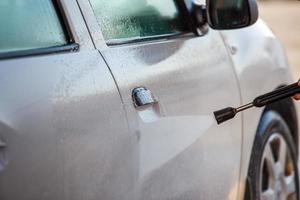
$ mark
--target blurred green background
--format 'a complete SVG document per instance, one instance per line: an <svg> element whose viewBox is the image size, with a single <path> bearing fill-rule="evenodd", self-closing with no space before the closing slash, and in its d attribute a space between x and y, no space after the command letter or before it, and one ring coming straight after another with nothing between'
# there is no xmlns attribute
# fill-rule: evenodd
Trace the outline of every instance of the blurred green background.
<svg viewBox="0 0 300 200"><path fill-rule="evenodd" d="M292 69L293 76L296 81L300 78L300 0L260 0L258 2L259 6L260 16L271 28L275 34L279 39L284 47L286 51L289 63Z"/></svg>

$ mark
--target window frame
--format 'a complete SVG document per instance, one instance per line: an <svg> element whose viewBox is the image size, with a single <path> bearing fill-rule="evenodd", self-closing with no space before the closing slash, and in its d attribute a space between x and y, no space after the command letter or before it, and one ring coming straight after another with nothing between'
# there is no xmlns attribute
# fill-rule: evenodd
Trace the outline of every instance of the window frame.
<svg viewBox="0 0 300 200"><path fill-rule="evenodd" d="M67 52L75 52L79 51L79 44L75 42L75 39L63 7L60 1L61 0L52 0L54 8L56 12L62 28L66 38L67 44L63 45L48 47L41 48L37 48L22 50L4 52L0 53L0 60L4 59L8 59L25 57L43 55L58 53Z"/></svg>
<svg viewBox="0 0 300 200"><path fill-rule="evenodd" d="M164 34L152 36L142 37L125 38L119 39L112 39L106 40L104 39L107 45L110 46L114 46L128 44L133 44L145 42L158 41L164 40L171 39L181 38L190 37L192 32L190 31L179 31L177 32L168 34Z"/></svg>

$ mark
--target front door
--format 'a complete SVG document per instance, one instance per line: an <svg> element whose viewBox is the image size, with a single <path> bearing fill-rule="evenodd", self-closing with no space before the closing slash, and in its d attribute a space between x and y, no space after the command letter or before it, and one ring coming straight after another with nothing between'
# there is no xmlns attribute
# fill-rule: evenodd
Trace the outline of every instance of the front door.
<svg viewBox="0 0 300 200"><path fill-rule="evenodd" d="M131 133L139 138L138 146L139 154L137 198L143 200L162 199L189 199L193 200L206 199L236 199L239 183L240 162L241 154L241 118L239 117L228 123L217 126L211 113L216 110L231 105L237 105L241 102L238 86L232 63L218 31L210 30L200 38L189 32L173 1L145 0L119 1L89 0L95 17L84 3L84 12L95 42L108 65L117 83L127 115ZM140 104L135 106L133 96L140 96ZM95 21L100 25L96 29ZM136 91L141 94L132 95Z"/></svg>

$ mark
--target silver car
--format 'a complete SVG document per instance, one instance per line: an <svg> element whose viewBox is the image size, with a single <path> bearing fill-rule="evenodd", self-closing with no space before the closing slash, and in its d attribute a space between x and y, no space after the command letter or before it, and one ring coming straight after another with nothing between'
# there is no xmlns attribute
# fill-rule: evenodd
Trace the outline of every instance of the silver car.
<svg viewBox="0 0 300 200"><path fill-rule="evenodd" d="M235 106L250 102L254 97L292 82L290 71L283 49L275 36L262 20L257 20L258 13L255 0L200 0L192 2L187 0L0 0L0 200L224 200L260 199L265 200L299 200L299 179L297 166L299 147L298 117L299 108L290 98L263 108L252 109L221 125L217 125L212 115L213 111L229 106Z"/></svg>

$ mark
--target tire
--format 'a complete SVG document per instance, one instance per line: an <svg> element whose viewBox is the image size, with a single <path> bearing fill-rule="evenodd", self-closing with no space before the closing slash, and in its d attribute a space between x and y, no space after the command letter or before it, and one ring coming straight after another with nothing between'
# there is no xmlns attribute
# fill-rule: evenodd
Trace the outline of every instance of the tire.
<svg viewBox="0 0 300 200"><path fill-rule="evenodd" d="M297 165L297 156L295 144L293 141L290 130L285 122L280 115L273 111L267 111L262 117L255 139L249 167L245 197L246 200L299 200L299 177Z"/></svg>

